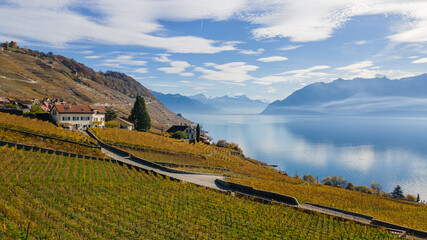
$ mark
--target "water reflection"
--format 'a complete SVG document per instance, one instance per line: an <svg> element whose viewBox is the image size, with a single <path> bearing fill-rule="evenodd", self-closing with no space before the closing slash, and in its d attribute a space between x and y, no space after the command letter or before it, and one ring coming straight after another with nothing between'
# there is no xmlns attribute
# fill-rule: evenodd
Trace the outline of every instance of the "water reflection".
<svg viewBox="0 0 427 240"><path fill-rule="evenodd" d="M420 193L422 199L427 199L427 119L349 118L321 118L278 116L239 115L221 115L217 116L201 115L189 115L188 118L203 125L203 126L215 140L222 139L237 142L242 148L247 156L272 164L276 164L282 170L287 171L290 175L299 174L312 174L319 179L333 175L340 175L358 185L369 185L372 180L379 182L383 185L383 190L389 192L398 184L402 186L405 192L412 194Z"/></svg>

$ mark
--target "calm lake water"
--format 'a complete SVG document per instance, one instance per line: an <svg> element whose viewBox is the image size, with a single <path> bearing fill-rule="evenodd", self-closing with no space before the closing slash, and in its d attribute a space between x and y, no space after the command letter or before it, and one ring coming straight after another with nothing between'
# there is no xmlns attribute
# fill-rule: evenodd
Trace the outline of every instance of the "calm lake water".
<svg viewBox="0 0 427 240"><path fill-rule="evenodd" d="M274 116L250 115L188 115L184 116L195 122L200 123L203 127L214 140L225 139L229 142L235 142L239 144L246 156L271 164L278 165L278 169L285 171L291 176L297 175L311 174L320 180L327 176L340 175L357 185L369 185L373 180L382 184L384 192L391 192L396 185L401 185L405 194L420 194L421 199L427 200L427 119L381 118L336 118L314 117Z"/></svg>

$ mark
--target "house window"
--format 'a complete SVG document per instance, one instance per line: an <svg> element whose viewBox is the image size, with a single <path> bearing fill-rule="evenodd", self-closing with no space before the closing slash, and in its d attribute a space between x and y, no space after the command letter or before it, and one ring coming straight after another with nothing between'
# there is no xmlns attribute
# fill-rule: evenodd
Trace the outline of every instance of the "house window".
<svg viewBox="0 0 427 240"><path fill-rule="evenodd" d="M62 120L65 121L69 121L70 119L70 117L62 117Z"/></svg>
<svg viewBox="0 0 427 240"><path fill-rule="evenodd" d="M91 118L89 117L81 117L81 120L89 120Z"/></svg>
<svg viewBox="0 0 427 240"><path fill-rule="evenodd" d="M96 118L94 118L94 121L98 121L98 119Z"/></svg>
<svg viewBox="0 0 427 240"><path fill-rule="evenodd" d="M73 121L78 121L79 119L79 117L73 117Z"/></svg>

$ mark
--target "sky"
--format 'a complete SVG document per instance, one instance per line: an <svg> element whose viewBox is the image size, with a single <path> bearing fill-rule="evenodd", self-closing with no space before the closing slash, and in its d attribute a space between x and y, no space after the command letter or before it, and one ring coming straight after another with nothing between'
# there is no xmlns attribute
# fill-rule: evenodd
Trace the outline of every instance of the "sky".
<svg viewBox="0 0 427 240"><path fill-rule="evenodd" d="M183 95L194 95L200 93L213 97L226 95L233 96L244 94L251 98L271 101L284 99L294 91L314 82L329 82L339 78L350 79L357 77L370 78L384 76L394 79L427 73L427 0L289 0L272 1L252 0L82 0L0 0L0 42L15 40L20 46L70 57L98 71L112 70L127 73L149 89L165 93L179 93Z"/></svg>

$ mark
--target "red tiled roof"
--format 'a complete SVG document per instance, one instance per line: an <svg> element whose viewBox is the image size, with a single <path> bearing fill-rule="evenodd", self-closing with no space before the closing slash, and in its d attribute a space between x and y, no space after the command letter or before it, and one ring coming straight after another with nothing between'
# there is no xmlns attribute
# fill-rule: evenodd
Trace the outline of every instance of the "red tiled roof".
<svg viewBox="0 0 427 240"><path fill-rule="evenodd" d="M104 107L96 105L89 105L89 107L93 110L98 110L98 113L106 113L106 109L105 111Z"/></svg>
<svg viewBox="0 0 427 240"><path fill-rule="evenodd" d="M55 104L55 106L59 113L88 113L92 114L93 113L91 109L88 105L67 105Z"/></svg>
<svg viewBox="0 0 427 240"><path fill-rule="evenodd" d="M134 124L122 118L118 117L117 118L118 120L123 122L128 125L133 126Z"/></svg>

